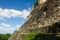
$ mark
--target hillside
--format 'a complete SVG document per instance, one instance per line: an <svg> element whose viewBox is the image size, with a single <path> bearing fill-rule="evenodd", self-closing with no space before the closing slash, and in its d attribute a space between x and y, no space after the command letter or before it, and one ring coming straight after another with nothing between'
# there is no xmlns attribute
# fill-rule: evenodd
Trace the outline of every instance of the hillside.
<svg viewBox="0 0 60 40"><path fill-rule="evenodd" d="M42 38L42 40L47 40L47 38L50 40L51 40L51 38L53 38L52 40L59 40L60 38L56 36L60 33L60 0L36 0L36 3L33 5L32 10L30 14L27 18L26 22L22 25L20 29L14 32L14 34L8 40L22 40L25 39L24 37L26 37L25 35L29 36L30 35L30 37L32 37L33 38L34 37L37 36L36 38L32 39L32 40L41 40L40 38ZM39 35L40 33L44 33L43 35L41 34L41 35ZM32 34L33 33L33 37L30 34ZM39 34L37 35L37 34ZM47 36L49 36L47 37ZM52 37L50 38L50 37ZM39 38L37 39L37 38ZM55 38L57 38L55 39ZM29 34L29 35L28 34ZM36 34L36 35L35 35ZM35 35L35 36L34 36ZM52 35L52 36L51 35ZM28 38L28 37L27 37ZM46 37L46 38L45 38ZM44 38L45 38L45 39ZM28 39L27 40L28 40ZM31 39L30 39L31 40Z"/></svg>

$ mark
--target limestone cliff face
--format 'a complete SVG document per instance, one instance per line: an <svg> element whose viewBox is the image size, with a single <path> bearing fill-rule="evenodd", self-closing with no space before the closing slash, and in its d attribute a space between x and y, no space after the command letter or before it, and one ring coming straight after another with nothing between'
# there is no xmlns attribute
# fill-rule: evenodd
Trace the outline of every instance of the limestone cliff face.
<svg viewBox="0 0 60 40"><path fill-rule="evenodd" d="M23 36L28 33L30 32L31 34L31 32L36 33L41 33L39 32L46 33L60 33L60 0L37 0L37 1L33 6L31 13L27 18L28 20L23 24L19 30L15 31L15 33L7 40L23 40ZM57 25L58 25L58 26L57 27Z"/></svg>

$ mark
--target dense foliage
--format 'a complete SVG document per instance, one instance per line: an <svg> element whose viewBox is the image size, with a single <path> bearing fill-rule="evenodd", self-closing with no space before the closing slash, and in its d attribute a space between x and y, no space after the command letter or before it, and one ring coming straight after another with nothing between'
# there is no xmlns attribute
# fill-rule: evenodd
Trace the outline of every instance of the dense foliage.
<svg viewBox="0 0 60 40"><path fill-rule="evenodd" d="M51 34L53 35L49 34L27 34L24 38L23 40L60 40L60 35L56 36L58 35L55 35Z"/></svg>
<svg viewBox="0 0 60 40"><path fill-rule="evenodd" d="M8 40L8 39L10 36L10 34L0 34L0 40Z"/></svg>

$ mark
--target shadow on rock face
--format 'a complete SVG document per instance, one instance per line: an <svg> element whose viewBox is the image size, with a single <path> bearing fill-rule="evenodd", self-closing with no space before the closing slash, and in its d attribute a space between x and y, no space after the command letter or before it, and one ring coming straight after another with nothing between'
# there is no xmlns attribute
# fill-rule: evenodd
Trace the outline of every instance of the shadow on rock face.
<svg viewBox="0 0 60 40"><path fill-rule="evenodd" d="M60 22L58 22L54 23L50 28L49 26L48 33L60 33Z"/></svg>

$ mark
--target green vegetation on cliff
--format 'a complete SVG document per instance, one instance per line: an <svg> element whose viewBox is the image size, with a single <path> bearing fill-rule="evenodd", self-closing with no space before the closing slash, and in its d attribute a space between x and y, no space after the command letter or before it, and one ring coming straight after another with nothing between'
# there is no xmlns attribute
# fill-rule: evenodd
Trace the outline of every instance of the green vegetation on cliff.
<svg viewBox="0 0 60 40"><path fill-rule="evenodd" d="M41 34L30 34L32 33L25 35L23 40L60 40L60 36L58 36L51 34L45 34L39 33Z"/></svg>
<svg viewBox="0 0 60 40"><path fill-rule="evenodd" d="M29 33L25 35L23 39L24 40L33 40L36 34L34 33Z"/></svg>

